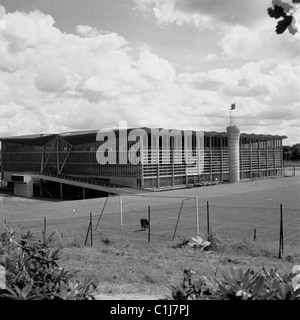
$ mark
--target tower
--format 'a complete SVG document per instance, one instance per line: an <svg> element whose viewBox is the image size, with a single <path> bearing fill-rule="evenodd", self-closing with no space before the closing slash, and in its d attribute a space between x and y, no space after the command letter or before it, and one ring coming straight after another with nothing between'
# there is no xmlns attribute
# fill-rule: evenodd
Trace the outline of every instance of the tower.
<svg viewBox="0 0 300 320"><path fill-rule="evenodd" d="M229 162L229 182L231 183L235 183L239 182L240 178L239 159L239 149L240 131L238 127L236 126L235 121L235 104L231 104L230 115L230 126L227 127L228 139Z"/></svg>

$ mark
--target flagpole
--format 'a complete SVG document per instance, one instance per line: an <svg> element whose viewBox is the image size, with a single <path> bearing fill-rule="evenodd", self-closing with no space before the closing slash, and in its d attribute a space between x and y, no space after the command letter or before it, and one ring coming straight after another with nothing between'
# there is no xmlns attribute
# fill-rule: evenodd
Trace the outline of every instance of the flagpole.
<svg viewBox="0 0 300 320"><path fill-rule="evenodd" d="M236 119L235 114L236 116L235 109L235 103L231 105L230 114L230 126L235 126L236 124Z"/></svg>

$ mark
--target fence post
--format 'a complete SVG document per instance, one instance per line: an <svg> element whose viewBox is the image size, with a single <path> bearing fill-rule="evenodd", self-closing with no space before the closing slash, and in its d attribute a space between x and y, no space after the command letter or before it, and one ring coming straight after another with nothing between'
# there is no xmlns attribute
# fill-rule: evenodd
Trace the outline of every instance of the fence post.
<svg viewBox="0 0 300 320"><path fill-rule="evenodd" d="M210 223L209 218L210 220L209 213L209 201L207 201L207 237L209 237L210 229Z"/></svg>
<svg viewBox="0 0 300 320"><path fill-rule="evenodd" d="M283 232L283 207L281 203L280 207L281 217L281 249L283 255L284 252L284 247Z"/></svg>
<svg viewBox="0 0 300 320"><path fill-rule="evenodd" d="M84 245L88 244L87 243L88 237L90 230L91 225L89 222L89 224L86 237Z"/></svg>
<svg viewBox="0 0 300 320"><path fill-rule="evenodd" d="M44 217L44 234L46 234L46 217Z"/></svg>
<svg viewBox="0 0 300 320"><path fill-rule="evenodd" d="M200 234L199 225L199 215L198 200L198 196L195 197L196 213L196 222L197 232L198 236Z"/></svg>
<svg viewBox="0 0 300 320"><path fill-rule="evenodd" d="M106 199L104 204L100 215L97 223L95 229L96 230L100 221L101 218L105 208L109 197L109 194L108 197Z"/></svg>
<svg viewBox="0 0 300 320"><path fill-rule="evenodd" d="M121 222L121 226L123 226L123 209L122 196L119 197L120 205L120 214Z"/></svg>
<svg viewBox="0 0 300 320"><path fill-rule="evenodd" d="M256 228L254 228L254 241L256 241Z"/></svg>
<svg viewBox="0 0 300 320"><path fill-rule="evenodd" d="M279 245L279 253L278 258L281 259L283 251L283 217L282 208L282 204L280 204L280 228Z"/></svg>
<svg viewBox="0 0 300 320"><path fill-rule="evenodd" d="M175 228L173 236L172 241L174 240L175 236L179 221L182 210L183 204L185 200L186 199L182 200L182 201L178 217Z"/></svg>
<svg viewBox="0 0 300 320"><path fill-rule="evenodd" d="M90 228L91 236L90 234L91 238L91 246L93 246L93 238L92 223L92 212L90 212Z"/></svg>
<svg viewBox="0 0 300 320"><path fill-rule="evenodd" d="M150 218L150 204L148 207L148 220L149 224L148 229L148 243L150 243L150 225L151 227Z"/></svg>

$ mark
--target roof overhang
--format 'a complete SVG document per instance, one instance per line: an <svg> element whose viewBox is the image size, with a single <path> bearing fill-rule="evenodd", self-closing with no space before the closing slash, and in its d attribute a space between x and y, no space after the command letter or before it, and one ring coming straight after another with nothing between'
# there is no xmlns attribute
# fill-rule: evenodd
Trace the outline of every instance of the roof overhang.
<svg viewBox="0 0 300 320"><path fill-rule="evenodd" d="M101 130L88 130L84 131L78 131L61 133L53 134L36 134L20 136L4 137L0 139L1 142L8 142L22 144L39 146L43 146L49 142L57 137L60 137L66 141L73 145L78 145L96 141L97 133ZM263 140L286 139L288 136L273 135L255 134L241 133L239 137L244 138ZM226 137L228 136L227 132L204 131L204 136L213 137ZM160 130L163 128L150 128L144 127L139 129L145 130L148 134L152 132L151 131L156 129ZM118 137L119 129L109 129L114 131ZM130 131L135 128L128 128L127 131ZM187 130L177 130L183 132ZM171 129L166 129L167 131L171 131Z"/></svg>

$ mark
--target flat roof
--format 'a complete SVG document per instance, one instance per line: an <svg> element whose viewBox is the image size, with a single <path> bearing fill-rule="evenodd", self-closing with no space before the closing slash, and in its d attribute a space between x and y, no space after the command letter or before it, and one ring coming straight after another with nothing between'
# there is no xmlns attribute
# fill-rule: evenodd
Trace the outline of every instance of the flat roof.
<svg viewBox="0 0 300 320"><path fill-rule="evenodd" d="M82 144L92 142L96 140L96 135L101 130L84 130L82 131L75 131L59 133L46 133L25 135L5 137L0 137L0 142L8 142L24 144L42 146L46 144L55 138L60 137L71 144L74 145ZM262 140L283 139L287 138L287 136L281 135L270 135L249 133L241 133L239 138L253 138ZM227 132L204 131L204 135L210 137L226 137L228 136ZM157 129L160 130L164 128L151 128L143 127L141 128L127 128L127 131L131 131L133 129L142 129L149 133L153 130ZM107 130L112 130L117 133L119 132L119 129L107 129ZM168 132L174 129L166 129ZM188 130L178 130L183 132Z"/></svg>

